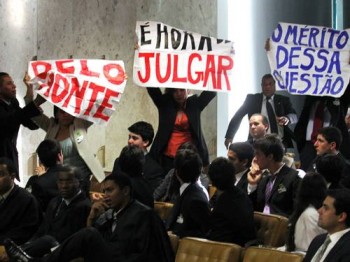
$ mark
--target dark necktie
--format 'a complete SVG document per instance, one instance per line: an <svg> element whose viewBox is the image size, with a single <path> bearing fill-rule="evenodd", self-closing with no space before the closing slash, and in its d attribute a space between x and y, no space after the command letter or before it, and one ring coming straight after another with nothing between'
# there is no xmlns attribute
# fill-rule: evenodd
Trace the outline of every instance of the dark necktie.
<svg viewBox="0 0 350 262"><path fill-rule="evenodd" d="M266 108L269 120L271 133L275 133L278 134L278 129L277 125L276 116L272 106L270 102L271 97L266 97Z"/></svg>
<svg viewBox="0 0 350 262"><path fill-rule="evenodd" d="M272 187L273 189L274 182L276 178L276 174L274 175L269 176L267 184L265 190L265 204L267 204L272 192Z"/></svg>
<svg viewBox="0 0 350 262"><path fill-rule="evenodd" d="M321 127L323 127L324 108L324 104L323 101L320 101L316 108L315 114L314 116L313 131L312 129L311 140L314 144L315 143L317 139L318 131Z"/></svg>

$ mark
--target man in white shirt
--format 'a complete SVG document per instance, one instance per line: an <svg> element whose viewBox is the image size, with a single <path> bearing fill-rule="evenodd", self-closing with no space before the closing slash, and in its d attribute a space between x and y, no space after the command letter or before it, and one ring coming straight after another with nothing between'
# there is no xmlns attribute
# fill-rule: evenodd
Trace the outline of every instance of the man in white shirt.
<svg viewBox="0 0 350 262"><path fill-rule="evenodd" d="M327 234L322 234L314 238L309 247L303 262L325 262L349 261L350 255L350 251L349 247L350 241L350 189L336 189L334 190L329 190L321 208L318 210L319 216L318 225L327 231Z"/></svg>

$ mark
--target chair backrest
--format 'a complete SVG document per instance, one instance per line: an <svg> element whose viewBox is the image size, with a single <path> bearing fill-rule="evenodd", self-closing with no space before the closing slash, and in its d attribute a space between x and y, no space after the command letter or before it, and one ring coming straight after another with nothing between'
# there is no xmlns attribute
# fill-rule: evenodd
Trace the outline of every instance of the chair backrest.
<svg viewBox="0 0 350 262"><path fill-rule="evenodd" d="M161 202L155 201L154 204L154 209L155 211L163 221L167 220L167 219L169 216L173 207L173 204L168 202Z"/></svg>
<svg viewBox="0 0 350 262"><path fill-rule="evenodd" d="M200 262L204 261L209 262L239 262L242 249L239 245L221 242L212 241L204 239L187 237L180 240L180 243L176 255L175 262Z"/></svg>
<svg viewBox="0 0 350 262"><path fill-rule="evenodd" d="M302 262L304 257L303 255L295 253L285 252L270 248L250 247L245 250L245 251L243 259L243 262L282 262L280 261L287 262Z"/></svg>
<svg viewBox="0 0 350 262"><path fill-rule="evenodd" d="M266 214L259 212L254 212L254 217L255 225L257 232L257 238L259 242L261 242L264 246L271 247L275 247L284 246L288 230L288 219L285 217L277 215Z"/></svg>
<svg viewBox="0 0 350 262"><path fill-rule="evenodd" d="M177 251L178 250L179 242L180 241L178 236L170 232L168 232L168 234L172 248L174 252L175 255Z"/></svg>

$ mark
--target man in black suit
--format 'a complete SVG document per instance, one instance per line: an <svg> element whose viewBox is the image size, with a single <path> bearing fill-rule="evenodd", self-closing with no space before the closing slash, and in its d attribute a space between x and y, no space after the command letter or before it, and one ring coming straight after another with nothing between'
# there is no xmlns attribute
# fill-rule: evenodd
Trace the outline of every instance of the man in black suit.
<svg viewBox="0 0 350 262"><path fill-rule="evenodd" d="M5 157L11 159L14 163L18 171L18 154L16 146L19 129L21 124L28 128L32 130L39 129L31 120L31 118L40 114L37 99L22 108L19 106L19 102L16 98L16 86L13 81L9 74L4 72L0 72L0 157ZM19 176L15 178L19 180Z"/></svg>
<svg viewBox="0 0 350 262"><path fill-rule="evenodd" d="M63 156L60 144L57 140L46 139L40 143L36 151L38 155L40 163L43 165L46 171L45 173L39 176L32 176L29 180L27 184L26 189L34 195L37 199L43 211L45 212L49 203L51 199L59 195L57 184L57 179L56 175L57 171L63 163Z"/></svg>
<svg viewBox="0 0 350 262"><path fill-rule="evenodd" d="M316 152L314 145L316 139L315 135L320 127L337 127L340 131L343 137L343 142L339 149L342 154L348 159L350 159L350 147L348 131L345 121L345 117L350 101L350 86L349 84L344 94L340 98L328 97L307 96L304 103L303 109L300 115L299 120L294 129L294 133L300 155L301 169L306 170L312 161L316 156Z"/></svg>
<svg viewBox="0 0 350 262"><path fill-rule="evenodd" d="M180 238L189 236L194 237L205 237L206 234L209 228L209 220L210 212L208 199L202 188L198 185L197 181L200 175L202 168L202 162L198 153L188 149L178 150L176 154L174 162L175 174L181 184L180 189L180 196L177 200L167 221L167 229L180 237Z"/></svg>
<svg viewBox="0 0 350 262"><path fill-rule="evenodd" d="M350 241L350 189L335 189L333 190L329 190L321 208L318 210L319 216L318 225L327 231L327 233L316 236L310 245L303 261L308 262L320 261L327 262L332 262L349 261L350 257L350 251L349 247Z"/></svg>
<svg viewBox="0 0 350 262"><path fill-rule="evenodd" d="M236 142L238 143L234 143L230 144L229 149L227 153L227 157L233 164L235 168L235 181L234 185L242 190L247 193L247 188L248 184L247 175L248 174L251 163L254 156L254 150L252 146L247 142Z"/></svg>
<svg viewBox="0 0 350 262"><path fill-rule="evenodd" d="M254 142L255 156L253 160L251 169L248 175L248 194L252 194L256 189L256 211L264 212L264 213L281 215L287 217L289 217L293 211L295 198L300 179L296 170L289 167L282 162L284 151L283 144L276 134L269 134L264 137L259 139ZM266 168L268 172L265 171Z"/></svg>
<svg viewBox="0 0 350 262"><path fill-rule="evenodd" d="M151 145L154 137L154 131L152 125L144 121L140 121L135 123L128 128L129 132L128 143L129 146L132 145L139 147L143 151L145 156L145 160L143 170L143 176L148 182L153 193L154 191L160 184L164 178L165 175L162 168L151 156L148 152L147 148ZM118 157L115 161L112 172L116 172L118 168Z"/></svg>
<svg viewBox="0 0 350 262"><path fill-rule="evenodd" d="M242 106L238 110L232 118L229 124L225 137L225 146L228 147L237 131L240 125L242 119L247 113L249 118L256 113L260 113L264 115L268 118L270 125L270 133L277 133L282 139L286 147L292 147L292 131L289 129L288 124L293 124L297 122L297 118L296 113L291 103L289 98L281 95L275 94L275 81L270 73L263 76L261 85L262 89L262 93L254 94L248 94ZM271 113L268 112L271 110ZM268 109L272 107L272 109Z"/></svg>

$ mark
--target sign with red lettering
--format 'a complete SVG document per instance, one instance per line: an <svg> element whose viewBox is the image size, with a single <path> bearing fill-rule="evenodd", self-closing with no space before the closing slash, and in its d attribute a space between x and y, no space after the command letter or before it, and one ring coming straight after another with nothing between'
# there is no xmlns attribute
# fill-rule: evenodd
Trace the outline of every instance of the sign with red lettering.
<svg viewBox="0 0 350 262"><path fill-rule="evenodd" d="M56 60L34 61L29 62L28 74L31 78L31 82L34 86L36 92L56 106L57 106L68 113L77 117L85 119L95 123L107 123L115 109L113 105L119 101L126 85L126 77L123 61L96 60L74 59L65 59L63 60Z"/></svg>
<svg viewBox="0 0 350 262"><path fill-rule="evenodd" d="M158 22L144 21L142 22L138 21L136 27L136 32L138 39L138 48L135 52L134 61L133 80L136 85L146 87L163 87L184 88L201 90L220 91L232 91L230 74L231 75L234 65L233 54L234 56L233 42L226 40L221 40L182 30Z"/></svg>
<svg viewBox="0 0 350 262"><path fill-rule="evenodd" d="M340 30L325 27L283 23L279 23L277 27L274 31L269 41L269 50L267 54L271 69L272 74L276 80L276 86L278 90L285 90L292 94L300 95L327 96L339 97L343 95L348 85L350 77L350 67L349 63L350 53L350 29Z"/></svg>

